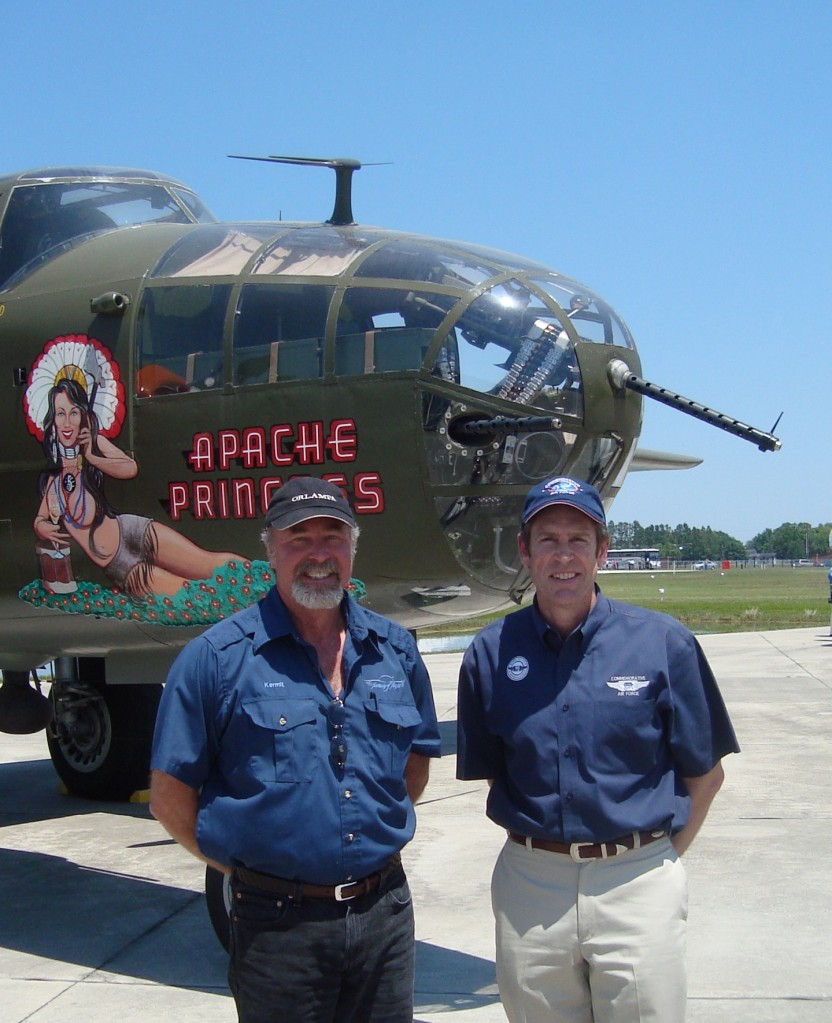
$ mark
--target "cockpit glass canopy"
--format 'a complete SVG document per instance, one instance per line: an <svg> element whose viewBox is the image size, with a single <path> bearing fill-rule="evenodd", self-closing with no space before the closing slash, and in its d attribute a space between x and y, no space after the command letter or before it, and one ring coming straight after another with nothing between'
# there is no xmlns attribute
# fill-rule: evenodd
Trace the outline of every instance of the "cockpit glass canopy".
<svg viewBox="0 0 832 1023"><path fill-rule="evenodd" d="M127 226L164 223L168 224L213 223L215 219L196 195L183 188L161 181L108 181L91 179L80 181L48 181L16 184L11 190L0 231L0 286L5 286L18 271L29 271L82 239Z"/></svg>
<svg viewBox="0 0 832 1023"><path fill-rule="evenodd" d="M474 259L465 254L440 250L437 246L417 239L397 239L377 248L364 259L356 271L356 277L420 281L457 287L469 288L493 277L501 271L498 264Z"/></svg>
<svg viewBox="0 0 832 1023"><path fill-rule="evenodd" d="M301 228L286 232L259 257L253 269L256 274L335 276L344 272L370 243L368 239L356 234L345 235L333 229L329 230L318 226L307 229Z"/></svg>
<svg viewBox="0 0 832 1023"><path fill-rule="evenodd" d="M152 278L177 277L193 277L235 275L243 272L248 264L260 249L274 234L274 225L239 225L213 224L186 234L172 246L151 273Z"/></svg>
<svg viewBox="0 0 832 1023"><path fill-rule="evenodd" d="M176 321L194 320L188 347L175 355L181 360L208 350L221 354L226 324L232 324L232 365L222 373L212 364L205 379L247 386L272 382L397 372L420 373L426 387L453 385L492 403L510 403L555 415L584 416L583 380L576 346L583 342L633 347L628 329L608 305L582 285L542 266L504 253L411 235L393 234L374 228L284 224L212 224L191 229L173 244L149 275L154 282L242 277L235 315L230 321L217 310L210 339L200 314L188 314L195 307L190 293L177 308ZM152 319L158 310L143 301L140 318ZM174 295L166 293L164 308L169 316ZM180 365L178 372L188 384L192 374ZM438 405L428 402L432 418Z"/></svg>

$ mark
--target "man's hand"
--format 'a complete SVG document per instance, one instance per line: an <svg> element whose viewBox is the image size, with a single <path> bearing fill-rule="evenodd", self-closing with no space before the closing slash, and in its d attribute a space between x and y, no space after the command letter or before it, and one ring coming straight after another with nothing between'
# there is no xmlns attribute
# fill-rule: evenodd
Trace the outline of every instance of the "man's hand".
<svg viewBox="0 0 832 1023"><path fill-rule="evenodd" d="M405 767L405 780L408 794L414 806L421 796L428 782L430 758L411 752Z"/></svg>
<svg viewBox="0 0 832 1023"><path fill-rule="evenodd" d="M706 817L712 801L722 785L724 778L724 772L720 761L712 770L702 776L683 778L691 799L690 813L688 823L672 839L672 844L679 855L685 852L694 839Z"/></svg>
<svg viewBox="0 0 832 1023"><path fill-rule="evenodd" d="M163 771L152 771L151 776L151 788L150 811L177 843L181 845L193 855L221 872L230 873L230 867L218 863L204 856L199 848L196 836L196 829L199 795L198 791Z"/></svg>

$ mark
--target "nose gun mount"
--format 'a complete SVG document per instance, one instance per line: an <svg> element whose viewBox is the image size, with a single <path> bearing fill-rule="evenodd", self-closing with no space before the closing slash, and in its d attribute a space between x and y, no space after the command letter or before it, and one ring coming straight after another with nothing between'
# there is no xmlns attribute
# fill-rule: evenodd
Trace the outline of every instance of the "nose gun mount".
<svg viewBox="0 0 832 1023"><path fill-rule="evenodd" d="M765 432L644 379L632 372L623 360L615 359L609 362L607 369L609 379L614 389L621 391L629 389L669 406L754 444L762 451L778 451L781 447L781 441L771 433ZM779 423L779 416L773 428Z"/></svg>

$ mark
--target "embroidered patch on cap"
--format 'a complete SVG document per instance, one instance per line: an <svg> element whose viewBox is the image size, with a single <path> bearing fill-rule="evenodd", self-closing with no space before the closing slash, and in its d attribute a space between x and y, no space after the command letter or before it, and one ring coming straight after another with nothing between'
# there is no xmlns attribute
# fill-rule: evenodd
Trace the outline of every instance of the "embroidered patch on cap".
<svg viewBox="0 0 832 1023"><path fill-rule="evenodd" d="M565 477L558 477L544 483L542 487L543 492L550 495L555 494L575 494L580 493L582 489L579 483L573 479Z"/></svg>
<svg viewBox="0 0 832 1023"><path fill-rule="evenodd" d="M606 523L602 499L597 489L589 483L569 477L555 477L536 485L528 492L521 517L521 525L525 525L536 513L550 506L561 503L575 508L602 525Z"/></svg>

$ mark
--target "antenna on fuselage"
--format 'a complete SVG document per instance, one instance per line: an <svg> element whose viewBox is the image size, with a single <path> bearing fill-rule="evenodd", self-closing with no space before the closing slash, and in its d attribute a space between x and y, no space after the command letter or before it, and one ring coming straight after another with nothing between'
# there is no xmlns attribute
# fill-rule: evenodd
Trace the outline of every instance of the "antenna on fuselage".
<svg viewBox="0 0 832 1023"><path fill-rule="evenodd" d="M352 211L351 197L353 172L362 168L361 162L351 158L319 158L284 156L276 156L258 157L229 154L230 158L311 166L322 166L334 169L336 176L336 191L335 202L332 214L327 223L337 226L347 226L355 223ZM367 164L364 166L373 166L382 164Z"/></svg>

